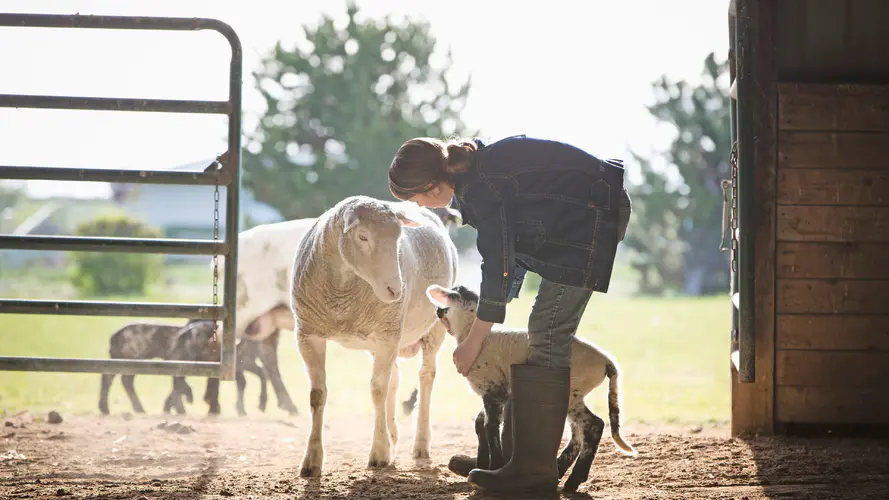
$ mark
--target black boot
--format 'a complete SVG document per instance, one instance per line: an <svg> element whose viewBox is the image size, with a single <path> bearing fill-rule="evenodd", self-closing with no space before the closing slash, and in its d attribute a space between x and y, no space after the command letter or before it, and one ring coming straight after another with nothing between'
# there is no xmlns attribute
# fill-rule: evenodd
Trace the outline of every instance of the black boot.
<svg viewBox="0 0 889 500"><path fill-rule="evenodd" d="M471 471L468 478L469 483L492 493L518 492L555 492L559 481L558 467L556 459L564 428L569 398L570 370L521 364L511 366L512 389L511 400L513 422L512 435L513 452L511 459L503 468L493 471L477 469Z"/></svg>
<svg viewBox="0 0 889 500"><path fill-rule="evenodd" d="M459 454L452 457L449 462L448 467L451 472L463 477L467 477L472 470L476 468L487 469L483 466L491 462L485 462L480 465L476 457ZM501 434L501 438L502 458L507 461L512 457L512 418L511 403L508 401L504 408L503 417L503 428ZM490 453L485 432L483 415L482 418L476 420L476 434L479 441L479 449L478 453L486 456Z"/></svg>

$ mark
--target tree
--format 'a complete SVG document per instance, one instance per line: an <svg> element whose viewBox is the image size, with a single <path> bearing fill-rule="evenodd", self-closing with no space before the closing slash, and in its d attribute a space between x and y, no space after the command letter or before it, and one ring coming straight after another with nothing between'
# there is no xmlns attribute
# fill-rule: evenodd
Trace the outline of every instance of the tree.
<svg viewBox="0 0 889 500"><path fill-rule="evenodd" d="M657 120L675 126L676 136L669 150L662 152L667 168L659 168L652 160L633 154L641 167L644 182L631 188L634 212L625 242L634 252L633 264L642 274L640 288L643 293L659 293L669 290L679 290L688 295L728 291L728 256L719 252L718 247L721 238L722 208L721 180L730 178L729 88L719 80L727 71L726 62L717 62L712 52L706 57L702 83L694 87L683 81L673 82L665 76L653 84L656 102L647 108Z"/></svg>
<svg viewBox="0 0 889 500"><path fill-rule="evenodd" d="M260 200L274 207L287 219L317 216L345 197L358 194L391 199L386 178L387 170L395 151L405 140L419 136L438 137L467 134L459 115L464 107L470 86L469 80L455 87L449 76L452 64L449 50L441 65L434 64L436 42L427 23L409 20L397 24L387 17L381 20L358 20L358 6L350 2L347 6L347 24L340 30L332 17L324 15L316 26L304 26L305 44L289 50L277 44L254 75L256 86L266 101L267 108L254 133L247 139L243 162L243 184Z"/></svg>

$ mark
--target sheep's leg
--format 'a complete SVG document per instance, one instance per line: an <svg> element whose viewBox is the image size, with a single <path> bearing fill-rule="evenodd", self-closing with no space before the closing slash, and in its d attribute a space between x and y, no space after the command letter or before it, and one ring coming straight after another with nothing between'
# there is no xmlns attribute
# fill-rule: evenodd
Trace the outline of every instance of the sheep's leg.
<svg viewBox="0 0 889 500"><path fill-rule="evenodd" d="M505 462L500 437L501 418L503 411L505 393L496 390L483 395L483 401L485 416L485 422L484 427L489 449L490 459L490 468L487 470L496 470L504 466Z"/></svg>
<svg viewBox="0 0 889 500"><path fill-rule="evenodd" d="M588 480L590 469L596 454L605 426L604 421L599 417L594 414L584 405L578 412L576 423L583 433L583 445L578 456L576 464L570 475L566 481L563 489L567 492L572 492L576 491L580 484Z"/></svg>
<svg viewBox="0 0 889 500"><path fill-rule="evenodd" d="M219 401L219 389L220 379L211 377L208 378L204 397L204 401L209 405L209 409L208 414L212 416L219 415L221 412Z"/></svg>
<svg viewBox="0 0 889 500"><path fill-rule="evenodd" d="M246 386L246 379L244 375L244 370L239 367L236 371L236 379L237 395L236 410L239 416L246 416L246 413L244 405L244 393Z"/></svg>
<svg viewBox="0 0 889 500"><path fill-rule="evenodd" d="M124 387L133 407L135 413L144 413L144 409L141 404L138 397L135 392L134 385L134 375L122 375L122 382Z"/></svg>
<svg viewBox="0 0 889 500"><path fill-rule="evenodd" d="M326 339L313 337L298 332L297 337L298 349L303 359L310 382L310 396L311 430L308 438L307 445L300 472L302 477L320 476L323 464L324 454L322 435L323 419L327 396L325 363L326 359Z"/></svg>
<svg viewBox="0 0 889 500"><path fill-rule="evenodd" d="M388 466L391 460L391 443L387 427L386 407L388 392L388 387L393 371L393 367L397 353L397 347L393 341L392 345L382 345L373 355L373 364L371 380L371 393L375 414L372 443L368 466L374 468L380 468Z"/></svg>
<svg viewBox="0 0 889 500"><path fill-rule="evenodd" d="M253 373L260 379L260 390L259 403L258 407L260 411L264 412L266 408L268 396L267 393L267 380L265 372L256 362L255 358L251 357L249 358L244 358L242 369L242 375L244 370Z"/></svg>
<svg viewBox="0 0 889 500"><path fill-rule="evenodd" d="M108 400L108 396L111 385L112 385L115 374L111 373L112 374L102 374L101 378L101 382L99 404L99 408L102 414L109 414Z"/></svg>
<svg viewBox="0 0 889 500"><path fill-rule="evenodd" d="M431 398L436 371L436 358L445 337L445 329L437 322L422 340L422 359L419 374L419 395L415 437L413 448L413 458L418 459L430 459L431 443L431 424L430 420L431 404Z"/></svg>
<svg viewBox="0 0 889 500"><path fill-rule="evenodd" d="M397 397L397 391L399 384L399 369L397 359L393 363L392 370L389 381L388 391L386 403L386 413L388 431L391 442L392 453L394 456L398 440L398 431L395 408Z"/></svg>
<svg viewBox="0 0 889 500"><path fill-rule="evenodd" d="M501 435L501 445L503 457L505 462L509 462L512 457L513 449L513 441L512 430L513 426L512 413L512 407L511 398L507 397L503 410L503 427Z"/></svg>
<svg viewBox="0 0 889 500"><path fill-rule="evenodd" d="M279 408L288 412L292 415L297 415L298 411L291 399L282 380L278 366L277 349L279 336L277 330L273 335L261 342L258 347L259 357L266 371L268 379L271 383L277 398Z"/></svg>

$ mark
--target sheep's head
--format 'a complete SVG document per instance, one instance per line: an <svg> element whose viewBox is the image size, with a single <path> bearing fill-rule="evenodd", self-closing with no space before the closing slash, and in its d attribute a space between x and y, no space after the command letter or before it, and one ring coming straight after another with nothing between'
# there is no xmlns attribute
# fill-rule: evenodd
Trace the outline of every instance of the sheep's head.
<svg viewBox="0 0 889 500"><path fill-rule="evenodd" d="M382 302L389 303L402 299L403 294L403 280L400 269L398 243L401 236L402 226L417 227L421 225L417 218L413 218L404 210L394 208L389 204L377 200L367 199L352 204L343 211L343 233L340 239L340 252L345 262L353 272L371 286L375 294Z"/></svg>
<svg viewBox="0 0 889 500"><path fill-rule="evenodd" d="M461 285L453 289L442 287L438 285L431 285L426 292L428 298L437 308L436 315L451 335L455 337L458 342L463 340L469 332L476 315L479 297L476 293Z"/></svg>

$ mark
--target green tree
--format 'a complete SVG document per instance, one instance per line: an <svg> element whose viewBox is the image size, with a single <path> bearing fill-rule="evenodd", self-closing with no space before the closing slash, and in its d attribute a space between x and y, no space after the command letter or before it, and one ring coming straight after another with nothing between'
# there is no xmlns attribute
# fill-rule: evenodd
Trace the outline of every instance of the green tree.
<svg viewBox="0 0 889 500"><path fill-rule="evenodd" d="M254 74L256 85L266 102L267 108L256 129L247 139L243 162L243 183L258 199L274 207L287 219L317 216L345 197L360 194L391 200L386 178L387 169L396 150L407 139L419 136L441 137L468 134L460 117L470 86L469 80L455 86L450 76L452 61L449 50L441 64L434 64L436 44L428 23L410 20L395 24L389 17L379 20L360 20L358 6L350 2L347 6L347 23L340 29L332 17L325 14L317 25L303 27L305 45L286 50L279 42Z"/></svg>
<svg viewBox="0 0 889 500"><path fill-rule="evenodd" d="M77 252L71 254L72 270L72 283L83 295L136 294L144 293L150 281L157 276L163 256L150 254L93 252ZM91 236L145 238L161 238L161 233L157 230L147 226L142 222L123 215L108 215L80 224L74 232L79 236Z"/></svg>
<svg viewBox="0 0 889 500"><path fill-rule="evenodd" d="M695 87L684 81L673 82L665 76L653 84L656 102L647 108L657 120L675 126L676 136L670 148L661 153L667 168L662 168L650 159L634 154L641 168L644 182L632 188L634 214L625 242L633 251L633 264L641 273L640 291L644 293L660 293L670 290L693 295L728 291L727 255L719 252L718 247L721 238L722 206L721 180L730 178L729 88L719 79L727 72L727 63L715 61L714 53L710 53L705 60L702 82Z"/></svg>

